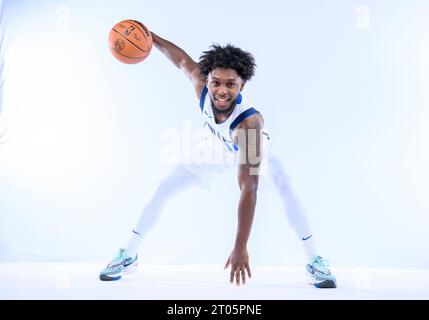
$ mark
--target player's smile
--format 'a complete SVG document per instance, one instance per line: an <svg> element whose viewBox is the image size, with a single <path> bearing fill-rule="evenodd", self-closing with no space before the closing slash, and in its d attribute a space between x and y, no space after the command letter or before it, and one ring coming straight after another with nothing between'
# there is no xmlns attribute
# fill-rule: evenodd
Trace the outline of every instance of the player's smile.
<svg viewBox="0 0 429 320"><path fill-rule="evenodd" d="M207 81L209 92L213 107L215 112L222 113L227 113L231 112L235 105L236 100L242 89L244 85L243 79L237 74L236 70L232 69L220 68L215 68L209 75Z"/></svg>
<svg viewBox="0 0 429 320"><path fill-rule="evenodd" d="M231 99L226 97L216 97L214 98L215 104L218 108L219 106L219 109L223 109L230 105Z"/></svg>

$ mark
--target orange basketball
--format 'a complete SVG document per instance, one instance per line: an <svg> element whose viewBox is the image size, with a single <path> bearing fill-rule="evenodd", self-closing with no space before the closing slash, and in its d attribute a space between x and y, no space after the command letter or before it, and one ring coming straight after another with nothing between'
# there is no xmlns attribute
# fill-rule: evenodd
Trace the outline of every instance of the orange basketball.
<svg viewBox="0 0 429 320"><path fill-rule="evenodd" d="M133 20L123 20L115 25L110 32L108 39L109 47L113 56L123 63L130 64L135 64L144 60L151 52L153 42L152 35L148 28L140 22Z"/></svg>

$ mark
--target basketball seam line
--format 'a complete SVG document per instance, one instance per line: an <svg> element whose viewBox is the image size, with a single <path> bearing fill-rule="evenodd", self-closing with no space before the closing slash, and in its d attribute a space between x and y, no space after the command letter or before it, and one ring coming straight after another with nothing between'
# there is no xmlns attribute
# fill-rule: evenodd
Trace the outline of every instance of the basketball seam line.
<svg viewBox="0 0 429 320"><path fill-rule="evenodd" d="M144 31L142 30L143 29L144 29L140 24L140 22L133 20L127 19L129 20L125 20L127 21L132 25L136 27L140 30L142 34L146 39L146 41L150 41L149 40ZM140 26L142 29L141 29L138 27ZM138 25L133 24L135 23ZM150 32L149 29L148 32Z"/></svg>
<svg viewBox="0 0 429 320"><path fill-rule="evenodd" d="M146 51L140 48L135 44L131 41L125 36L116 30L115 29L111 29L120 35L125 39L127 40L137 48L141 51L146 53L150 51Z"/></svg>
<svg viewBox="0 0 429 320"><path fill-rule="evenodd" d="M112 50L113 50L117 53L124 57L126 57L132 59L143 59L140 57L133 57L127 56L123 54L116 50L117 49L112 48Z"/></svg>

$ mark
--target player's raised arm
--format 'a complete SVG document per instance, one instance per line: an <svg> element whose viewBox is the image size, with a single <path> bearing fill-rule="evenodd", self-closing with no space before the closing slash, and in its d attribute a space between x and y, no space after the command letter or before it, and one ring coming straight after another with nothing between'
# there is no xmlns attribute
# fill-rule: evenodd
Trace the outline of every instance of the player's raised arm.
<svg viewBox="0 0 429 320"><path fill-rule="evenodd" d="M153 42L158 49L177 67L181 69L185 74L192 82L198 98L200 98L201 94L205 81L205 77L201 75L198 65L185 51L169 41L164 39L152 32Z"/></svg>

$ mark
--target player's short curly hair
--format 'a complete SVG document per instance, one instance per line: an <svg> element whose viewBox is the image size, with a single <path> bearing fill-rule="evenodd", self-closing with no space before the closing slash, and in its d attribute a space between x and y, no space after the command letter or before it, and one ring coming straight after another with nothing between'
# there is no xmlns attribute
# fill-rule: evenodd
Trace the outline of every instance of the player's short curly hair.
<svg viewBox="0 0 429 320"><path fill-rule="evenodd" d="M244 81L248 81L254 76L256 65L253 55L241 49L229 44L223 47L217 44L212 45L210 50L203 52L198 63L201 73L207 77L215 68L223 68L234 69L237 73Z"/></svg>

